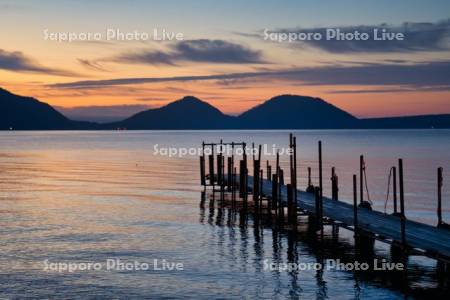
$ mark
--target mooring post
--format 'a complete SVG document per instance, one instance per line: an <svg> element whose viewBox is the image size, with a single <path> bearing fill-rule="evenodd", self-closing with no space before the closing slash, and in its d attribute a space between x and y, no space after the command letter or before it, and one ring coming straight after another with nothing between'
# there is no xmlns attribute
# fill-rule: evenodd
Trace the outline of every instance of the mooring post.
<svg viewBox="0 0 450 300"><path fill-rule="evenodd" d="M400 209L401 229L401 238L402 244L405 248L406 244L406 230L405 223L406 219L405 215L404 198L404 192L403 171L403 160L399 158L398 162L399 172L399 178L400 198Z"/></svg>
<svg viewBox="0 0 450 300"><path fill-rule="evenodd" d="M226 183L225 180L225 158L222 153L221 155L222 161L222 167L221 171L222 175L221 176L222 180L221 189L222 194L222 198L224 198L225 188Z"/></svg>
<svg viewBox="0 0 450 300"><path fill-rule="evenodd" d="M294 187L293 185L294 191L294 217L293 217L296 224L297 218L297 159L296 142L296 138L294 135L293 140L293 147L294 155L293 159L294 169Z"/></svg>
<svg viewBox="0 0 450 300"><path fill-rule="evenodd" d="M272 177L272 197L271 201L272 207L273 210L277 211L278 197L278 179L276 174L273 174Z"/></svg>
<svg viewBox="0 0 450 300"><path fill-rule="evenodd" d="M222 154L219 152L217 155L217 182L220 187L222 187L222 162L223 164Z"/></svg>
<svg viewBox="0 0 450 300"><path fill-rule="evenodd" d="M394 165L392 168L393 176L393 198L394 212L395 216L398 212L397 205L397 169Z"/></svg>
<svg viewBox="0 0 450 300"><path fill-rule="evenodd" d="M232 182L232 169L233 171L232 162L232 157L227 157L227 190L229 191L231 190Z"/></svg>
<svg viewBox="0 0 450 300"><path fill-rule="evenodd" d="M357 187L357 176L355 173L353 176L353 209L354 225L354 229L355 237L358 233L358 215L357 211L358 207Z"/></svg>
<svg viewBox="0 0 450 300"><path fill-rule="evenodd" d="M205 158L203 154L201 157L200 155L200 175L201 185L205 187L206 188L205 170Z"/></svg>
<svg viewBox="0 0 450 300"><path fill-rule="evenodd" d="M364 185L363 179L364 163L364 156L362 155L360 155L360 203L362 206L364 199L364 193L363 189Z"/></svg>
<svg viewBox="0 0 450 300"><path fill-rule="evenodd" d="M231 191L232 193L232 200L233 204L235 203L236 199L236 168L233 168L232 175Z"/></svg>
<svg viewBox="0 0 450 300"><path fill-rule="evenodd" d="M258 150L258 159L261 163L262 150L262 146L260 143Z"/></svg>
<svg viewBox="0 0 450 300"><path fill-rule="evenodd" d="M291 132L289 135L289 151L290 149L289 158L290 168L289 172L290 176L290 182L293 187L294 178L293 163L293 152L292 154L293 146L293 137Z"/></svg>
<svg viewBox="0 0 450 300"><path fill-rule="evenodd" d="M308 178L308 184L306 190L306 192L311 193L315 193L315 190L313 184L312 186L311 171L311 167L309 167L307 168Z"/></svg>
<svg viewBox="0 0 450 300"><path fill-rule="evenodd" d="M206 190L206 178L205 161L205 144L203 140L202 142L202 154L200 157L200 176L201 184Z"/></svg>
<svg viewBox="0 0 450 300"><path fill-rule="evenodd" d="M322 202L323 192L323 178L322 161L322 143L320 140L318 144L319 150L319 182L320 196Z"/></svg>
<svg viewBox="0 0 450 300"><path fill-rule="evenodd" d="M321 206L320 187L315 187L315 211L316 225L319 226L320 229L322 229L322 225Z"/></svg>
<svg viewBox="0 0 450 300"><path fill-rule="evenodd" d="M284 209L282 201L281 192L281 188L284 184L284 180L283 169L279 168L278 188L278 192L277 190L278 196L278 200L279 218L281 218L281 220L284 216Z"/></svg>
<svg viewBox="0 0 450 300"><path fill-rule="evenodd" d="M271 168L270 163L269 165L269 160L266 161L266 166L267 180L271 181L270 180L272 179Z"/></svg>
<svg viewBox="0 0 450 300"><path fill-rule="evenodd" d="M262 208L263 192L263 171L261 168L260 172L259 181L259 199L260 205L259 203L261 210Z"/></svg>
<svg viewBox="0 0 450 300"><path fill-rule="evenodd" d="M335 172L335 167L332 167L331 184L332 182L332 199L334 200L338 200L338 178Z"/></svg>
<svg viewBox="0 0 450 300"><path fill-rule="evenodd" d="M258 206L259 198L259 193L260 181L259 183L260 177L260 161L258 160L254 160L253 171L253 197L254 205L257 206Z"/></svg>
<svg viewBox="0 0 450 300"><path fill-rule="evenodd" d="M437 208L438 226L439 226L443 224L442 217L442 196L443 176L443 168L441 167L440 166L437 170L437 189L438 203Z"/></svg>
<svg viewBox="0 0 450 300"><path fill-rule="evenodd" d="M213 187L214 190L215 181L214 166L214 154L210 154L209 157L209 177L210 183Z"/></svg>
<svg viewBox="0 0 450 300"><path fill-rule="evenodd" d="M289 224L293 224L293 208L294 210L293 203L293 188L292 184L288 184L286 185L287 191L287 200L288 218L288 222Z"/></svg>
<svg viewBox="0 0 450 300"><path fill-rule="evenodd" d="M280 168L279 173L279 178L280 176L279 181L279 183L282 187L284 184L284 173L283 169Z"/></svg>

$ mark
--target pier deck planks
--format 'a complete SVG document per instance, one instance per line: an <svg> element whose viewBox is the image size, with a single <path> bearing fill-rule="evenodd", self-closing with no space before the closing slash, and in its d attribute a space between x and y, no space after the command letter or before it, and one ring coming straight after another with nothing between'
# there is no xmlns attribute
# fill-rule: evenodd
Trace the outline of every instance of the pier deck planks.
<svg viewBox="0 0 450 300"><path fill-rule="evenodd" d="M409 246L427 251L430 254L436 255L445 259L450 259L450 231L445 229L439 228L409 220L406 220L406 241ZM401 243L400 219L399 217L363 208L358 208L358 228L384 237ZM353 226L353 205L345 202L333 200L327 197L323 197L323 215L335 221L341 222L349 226ZM297 195L297 207L302 210L311 213L315 212L315 195L298 190ZM271 195L272 183L264 178L262 192L265 195ZM286 203L287 195L286 185L281 186L281 200ZM253 183L253 178L249 175L248 180L249 187L251 188Z"/></svg>

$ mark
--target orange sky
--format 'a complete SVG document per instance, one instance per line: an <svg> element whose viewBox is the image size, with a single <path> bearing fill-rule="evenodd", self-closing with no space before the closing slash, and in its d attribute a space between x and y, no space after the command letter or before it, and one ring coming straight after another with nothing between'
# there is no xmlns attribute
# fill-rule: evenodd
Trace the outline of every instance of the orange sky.
<svg viewBox="0 0 450 300"><path fill-rule="evenodd" d="M295 94L319 97L359 117L450 113L450 94L447 81L433 80L422 86L413 81L391 78L392 82L383 82L384 73L377 75L382 82L372 81L358 82L358 74L336 73L335 77L346 77L339 82L319 73L314 79L277 74L289 70L301 70L311 68L333 68L337 66L361 66L361 77L372 71L370 64L382 64L402 67L409 66L414 70L416 64L450 61L450 51L429 49L418 51L379 51L373 52L369 49L357 52L339 51L334 52L325 46L283 44L263 39L259 30L265 28L278 28L313 27L314 23L302 24L302 19L280 20L279 24L264 21L264 15L245 24L243 19L234 24L207 19L213 26L198 24L198 16L201 11L171 23L163 22L167 7L160 7L161 15L153 13L152 18L146 19L139 11L139 7L123 9L123 19L116 17L121 15L120 7L112 7L110 11L93 10L74 4L70 9L85 13L85 18L69 18L64 6L53 8L61 14L49 14L45 6L28 6L11 3L0 12L0 86L18 94L32 96L57 107L106 106L133 104L157 107L190 94L209 102L226 113L237 114L274 96L281 94ZM153 28L168 28L171 32L183 34L183 41L91 41L59 42L44 39L44 30L48 28L52 32L102 32L109 27L117 27L124 31L140 28L144 31L152 32ZM191 77L260 72L276 72L273 76L251 76L243 78L192 80L165 80L153 82L130 84L71 87L61 87L56 84L90 81L98 82L111 79ZM340 22L335 20L328 21L336 25L344 24L351 25L344 17ZM437 9L430 17L443 19ZM398 23L416 20L404 19L399 15ZM370 25L380 20L376 15ZM268 9L267 19L273 17Z"/></svg>

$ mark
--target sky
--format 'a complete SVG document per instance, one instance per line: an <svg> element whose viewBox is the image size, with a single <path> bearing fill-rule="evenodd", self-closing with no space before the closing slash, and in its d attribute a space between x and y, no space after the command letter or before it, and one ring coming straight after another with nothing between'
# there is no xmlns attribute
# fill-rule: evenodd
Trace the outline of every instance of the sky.
<svg viewBox="0 0 450 300"><path fill-rule="evenodd" d="M161 106L190 94L210 103L225 113L236 115L277 95L294 94L319 97L359 117L370 117L450 113L450 1L244 1L83 1L0 1L0 86L14 93L34 97L50 104L69 116L85 120L108 121L125 117L142 110ZM342 33L365 33L370 37L366 40L326 38L326 33L338 31ZM403 40L374 40L374 29L392 34L403 34ZM299 40L299 34L321 34L321 39ZM112 32L130 33L131 38L125 39ZM281 40L282 35L296 35L291 41ZM74 40L66 40L70 32Z"/></svg>

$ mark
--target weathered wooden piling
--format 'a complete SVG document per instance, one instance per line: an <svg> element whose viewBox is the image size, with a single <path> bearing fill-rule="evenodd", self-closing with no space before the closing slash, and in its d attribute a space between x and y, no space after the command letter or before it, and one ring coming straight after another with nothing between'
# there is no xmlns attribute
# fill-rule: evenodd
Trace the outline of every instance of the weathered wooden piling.
<svg viewBox="0 0 450 300"><path fill-rule="evenodd" d="M287 200L288 218L288 222L289 224L293 224L293 213L294 205L293 207L294 198L293 187L291 184L287 184L286 186L287 192Z"/></svg>
<svg viewBox="0 0 450 300"><path fill-rule="evenodd" d="M278 178L276 174L273 174L272 177L272 190L271 204L272 204L271 208L276 211L278 207L278 193L279 189L278 182Z"/></svg>
<svg viewBox="0 0 450 300"><path fill-rule="evenodd" d="M401 241L403 246L406 247L407 243L406 242L406 226L405 222L406 220L404 202L404 193L403 172L403 159L399 159L398 162L399 174L399 178L400 198L400 210L401 230Z"/></svg>
<svg viewBox="0 0 450 300"><path fill-rule="evenodd" d="M314 186L312 185L311 172L311 167L309 167L307 168L308 178L308 184L306 190L306 192L314 194L315 190Z"/></svg>
<svg viewBox="0 0 450 300"><path fill-rule="evenodd" d="M358 208L357 185L357 176L355 173L353 176L353 222L355 236L358 232Z"/></svg>
<svg viewBox="0 0 450 300"><path fill-rule="evenodd" d="M205 158L203 154L201 157L200 155L200 177L201 185L205 187L206 189L206 182L205 165Z"/></svg>
<svg viewBox="0 0 450 300"><path fill-rule="evenodd" d="M222 187L223 180L222 176L223 172L222 173L223 163L223 157L221 153L218 153L217 156L217 185L218 183L219 187Z"/></svg>
<svg viewBox="0 0 450 300"><path fill-rule="evenodd" d="M337 176L335 171L335 167L332 167L331 173L332 173L331 177L332 189L332 199L334 200L338 200L338 176Z"/></svg>
<svg viewBox="0 0 450 300"><path fill-rule="evenodd" d="M360 155L360 175L359 173L360 179L360 205L363 205L364 199L364 183L363 178L364 180L364 174L363 174L365 166L364 165L364 156L362 155Z"/></svg>
<svg viewBox="0 0 450 300"><path fill-rule="evenodd" d="M214 165L214 155L212 154L210 154L208 158L209 158L209 177L210 185L214 186L215 182Z"/></svg>
<svg viewBox="0 0 450 300"><path fill-rule="evenodd" d="M398 214L397 201L397 169L394 165L392 168L393 176L393 202L394 214L396 215Z"/></svg>
<svg viewBox="0 0 450 300"><path fill-rule="evenodd" d="M254 160L253 165L253 181L254 179L253 188L253 200L256 206L258 206L259 202L259 198L260 178L260 161L258 160Z"/></svg>
<svg viewBox="0 0 450 300"><path fill-rule="evenodd" d="M315 216L317 227L321 230L323 230L323 208L322 199L323 199L320 194L320 189L319 187L315 187Z"/></svg>
<svg viewBox="0 0 450 300"><path fill-rule="evenodd" d="M442 197L443 177L443 169L444 168L440 167L437 170L437 197L438 199L437 208L438 226L442 226L444 223L442 219Z"/></svg>
<svg viewBox="0 0 450 300"><path fill-rule="evenodd" d="M323 178L322 161L322 143L320 140L318 143L319 165L319 182L320 196L322 199L323 195Z"/></svg>
<svg viewBox="0 0 450 300"><path fill-rule="evenodd" d="M229 191L231 191L232 185L233 166L232 163L232 158L231 156L227 158L227 178L226 183L228 192Z"/></svg>

